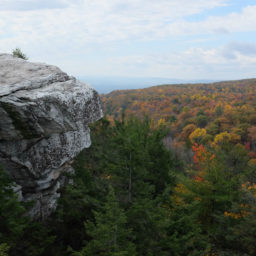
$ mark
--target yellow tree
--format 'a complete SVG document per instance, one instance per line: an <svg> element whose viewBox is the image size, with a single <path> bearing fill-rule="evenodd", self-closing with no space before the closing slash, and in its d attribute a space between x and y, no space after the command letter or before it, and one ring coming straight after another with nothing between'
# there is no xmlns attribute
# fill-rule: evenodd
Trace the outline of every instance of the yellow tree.
<svg viewBox="0 0 256 256"><path fill-rule="evenodd" d="M193 143L201 144L202 143L204 138L205 138L207 134L206 129L197 128L197 129L192 132L189 137L190 141Z"/></svg>
<svg viewBox="0 0 256 256"><path fill-rule="evenodd" d="M216 149L220 147L226 143L230 142L231 139L231 135L227 132L223 132L215 136L214 142L213 143L213 147L217 148Z"/></svg>

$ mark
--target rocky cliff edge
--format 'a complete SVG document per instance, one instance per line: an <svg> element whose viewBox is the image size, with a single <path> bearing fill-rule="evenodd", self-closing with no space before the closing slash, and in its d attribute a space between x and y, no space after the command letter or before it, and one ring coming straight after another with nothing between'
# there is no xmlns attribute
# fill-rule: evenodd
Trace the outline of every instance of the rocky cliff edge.
<svg viewBox="0 0 256 256"><path fill-rule="evenodd" d="M103 116L99 95L93 88L69 76L57 67L40 63L32 63L8 54L0 54L0 163L17 184L16 189L21 200L28 201L34 201L34 205L29 213L34 218L47 218L56 207L59 189L67 181L62 174L66 172L72 172L70 162L81 150L90 146L90 132L88 125Z"/></svg>

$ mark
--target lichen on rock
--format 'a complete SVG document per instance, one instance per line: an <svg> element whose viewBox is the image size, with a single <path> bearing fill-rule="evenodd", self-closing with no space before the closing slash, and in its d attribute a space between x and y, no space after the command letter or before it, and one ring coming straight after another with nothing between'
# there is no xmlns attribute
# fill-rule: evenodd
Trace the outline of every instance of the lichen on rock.
<svg viewBox="0 0 256 256"><path fill-rule="evenodd" d="M59 195L58 189L63 183L62 173L67 170L72 172L69 163L81 150L90 146L90 131L88 125L103 116L99 95L93 88L69 76L56 67L40 63L32 63L12 56L8 54L0 54L0 162L8 173L16 182L20 188L23 200L28 201L34 200L35 204L30 213L33 218L46 218L56 207L57 199Z"/></svg>

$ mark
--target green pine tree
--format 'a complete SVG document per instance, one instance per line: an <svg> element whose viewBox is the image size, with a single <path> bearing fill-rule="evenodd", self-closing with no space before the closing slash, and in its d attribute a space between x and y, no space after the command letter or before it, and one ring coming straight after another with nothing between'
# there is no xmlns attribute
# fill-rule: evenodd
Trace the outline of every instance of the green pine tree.
<svg viewBox="0 0 256 256"><path fill-rule="evenodd" d="M74 255L89 256L128 256L132 255L135 256L136 254L135 246L131 241L131 231L127 227L127 222L126 217L124 211L120 207L118 202L115 196L114 191L112 187L110 187L106 202L104 205L102 212L95 212L95 223L89 221L85 224L86 232L90 235L92 240L90 240L80 253Z"/></svg>
<svg viewBox="0 0 256 256"><path fill-rule="evenodd" d="M129 118L120 122L116 122L115 133L113 140L114 145L113 150L114 154L109 161L111 164L108 169L111 177L110 181L118 192L119 198L122 206L126 211L127 218L129 227L133 230L137 251L139 255L166 255L167 252L162 244L163 239L166 235L165 221L166 217L164 207L164 199L162 195L167 186L173 187L175 182L173 172L174 166L171 154L163 145L162 140L167 132L162 128L151 131L150 120L146 118L141 121L135 118Z"/></svg>
<svg viewBox="0 0 256 256"><path fill-rule="evenodd" d="M11 180L0 166L0 241L7 244L11 247L10 250L15 250L16 243L22 236L27 223L27 218L24 218L25 209L18 200L17 196L13 190L13 184Z"/></svg>
<svg viewBox="0 0 256 256"><path fill-rule="evenodd" d="M250 206L253 201L246 198L246 193L242 187L244 180L243 175L238 171L237 166L243 164L243 160L238 160L231 162L230 159L234 159L234 150L224 151L220 150L215 152L214 156L209 152L204 155L205 158L199 162L194 170L188 172L186 177L181 177L179 181L179 186L177 186L176 200L178 203L173 207L172 212L173 216L176 217L176 224L187 218L186 224L181 231L177 230L177 235L178 241L182 240L184 236L183 230L191 226L194 233L188 232L192 236L186 241L193 245L188 252L184 251L181 255L246 255L246 251L240 243L241 235L245 230L238 232L238 228L246 224L245 219L252 220L246 212L250 210L245 207ZM252 234L254 229L252 227L251 232Z"/></svg>
<svg viewBox="0 0 256 256"><path fill-rule="evenodd" d="M0 243L0 256L8 256L8 253L7 253L9 249L9 247L6 243L2 243L1 245Z"/></svg>

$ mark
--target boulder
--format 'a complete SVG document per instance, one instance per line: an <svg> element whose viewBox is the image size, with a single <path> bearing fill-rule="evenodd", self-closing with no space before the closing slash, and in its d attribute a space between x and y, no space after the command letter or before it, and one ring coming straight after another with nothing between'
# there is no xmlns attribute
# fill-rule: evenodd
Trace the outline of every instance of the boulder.
<svg viewBox="0 0 256 256"><path fill-rule="evenodd" d="M45 218L53 212L57 204L57 199L60 195L59 188L65 184L67 180L63 178L63 173L73 172L70 164L73 158L82 150L91 145L89 124L99 119L103 116L100 98L97 92L90 86L80 82L73 77L69 76L57 67L40 63L32 63L8 54L0 54L0 163L17 184L20 189L19 197L26 201L34 201L34 205L29 213L34 218Z"/></svg>

